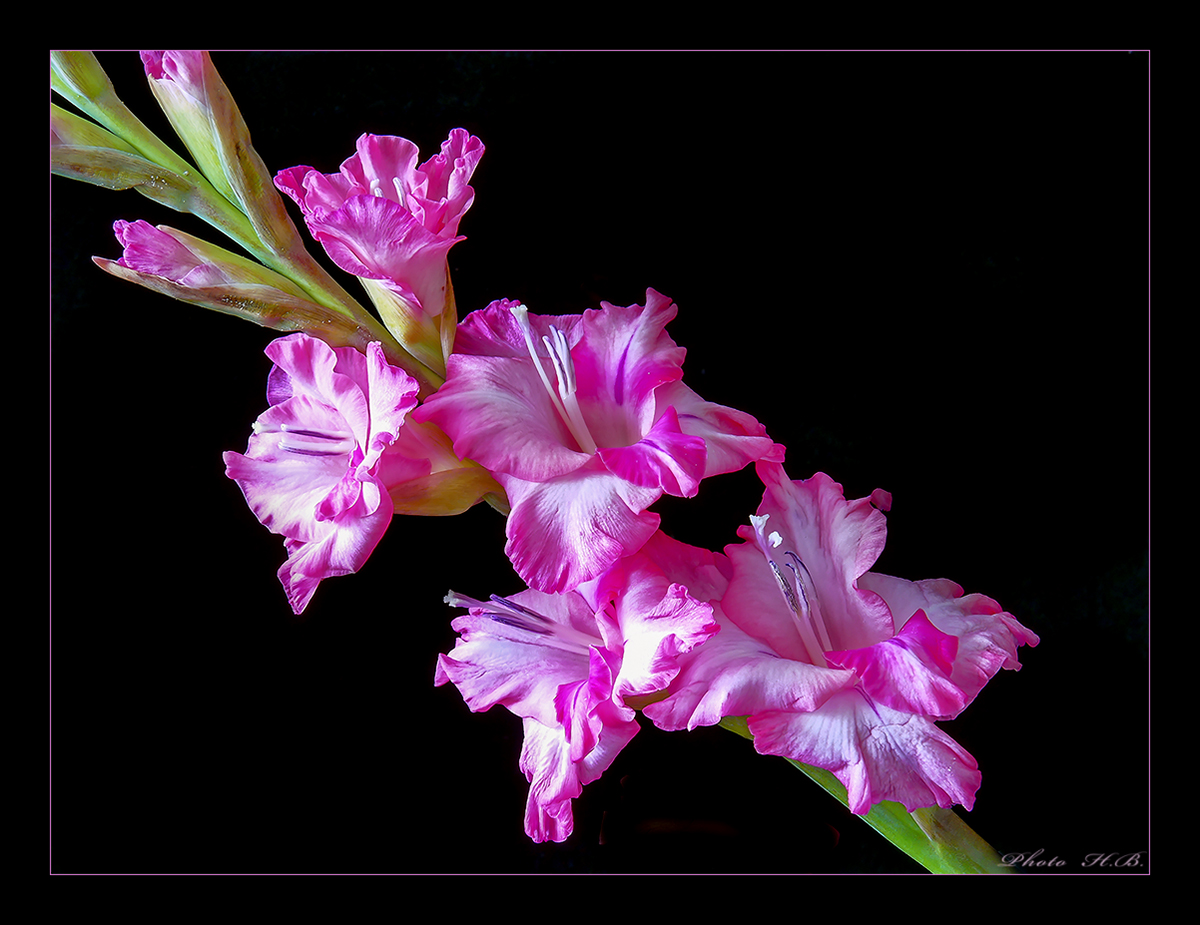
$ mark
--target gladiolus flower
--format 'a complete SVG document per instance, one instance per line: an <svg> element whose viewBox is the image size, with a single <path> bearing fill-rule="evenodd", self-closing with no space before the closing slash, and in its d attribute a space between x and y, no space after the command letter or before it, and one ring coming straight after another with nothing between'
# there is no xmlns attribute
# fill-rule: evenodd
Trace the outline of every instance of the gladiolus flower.
<svg viewBox="0 0 1200 925"><path fill-rule="evenodd" d="M506 550L519 575L530 587L549 592L562 592L601 575L619 559L636 551L658 529L659 517L645 509L664 493L686 497L696 495L701 478L736 470L757 459L783 460L783 450L750 415L703 400L682 383L684 351L664 331L677 310L669 299L649 289L646 306L617 307L606 303L581 315L538 316L505 299L469 316L459 327L455 353L449 358L447 383L414 414L418 420L434 420L452 437L457 455L480 462L504 486L512 506Z"/></svg>
<svg viewBox="0 0 1200 925"><path fill-rule="evenodd" d="M387 326L403 344L429 366L440 371L453 339L454 311L446 261L451 246L465 239L456 232L475 195L468 182L485 149L481 141L462 129L454 129L439 152L418 167L418 147L402 137L363 134L357 141L357 153L342 163L339 173L326 175L308 166L292 167L277 174L274 184L298 203L311 232L341 268L359 277Z"/></svg>
<svg viewBox="0 0 1200 925"><path fill-rule="evenodd" d="M117 264L140 274L168 279L187 289L228 287L228 291L235 292L238 285L270 286L297 298L304 298L304 292L287 278L251 260L167 226L153 226L143 220L131 222L119 220L114 223L114 231L124 250Z"/></svg>
<svg viewBox="0 0 1200 925"><path fill-rule="evenodd" d="M806 481L789 481L780 465L760 463L757 468L767 488L758 513L739 533L746 542L726 547L728 586L709 591L721 598L715 610L722 633L687 659L667 698L646 708L645 712L660 728L675 729L714 724L725 716L747 716L756 749L829 770L847 787L850 810L861 815L883 799L901 803L908 809L959 804L971 809L981 778L976 761L933 722L957 716L1000 668L1019 669L1017 647L1038 644L1038 638L992 600L945 580L910 582L868 571L883 549L890 496L879 490L869 498L846 502L839 485L822 473Z"/></svg>
<svg viewBox="0 0 1200 925"><path fill-rule="evenodd" d="M451 592L446 602L470 610L451 624L460 635L451 654L439 656L434 684L454 683L472 711L480 712L499 704L523 719L525 738L519 765L530 783L524 830L535 842L566 840L573 828L571 800L580 795L583 786L598 778L639 729L631 702L663 691L678 671L679 658L716 633L711 606L695 601L680 584L670 582L654 560L660 544L651 540L642 552L621 562L613 571L568 593L552 594L529 590L483 602Z"/></svg>
<svg viewBox="0 0 1200 925"><path fill-rule="evenodd" d="M388 484L429 475L429 460L413 460L388 450L396 442L408 414L417 403L418 384L401 369L388 365L378 344L369 345L366 354L350 347L334 348L304 333L274 340L265 351L275 364L268 378L268 408L255 423L246 454L225 452L226 474L237 482L254 514L270 531L283 535L288 558L278 573L294 612L302 613L322 579L355 572L365 563L386 530L394 511Z"/></svg>

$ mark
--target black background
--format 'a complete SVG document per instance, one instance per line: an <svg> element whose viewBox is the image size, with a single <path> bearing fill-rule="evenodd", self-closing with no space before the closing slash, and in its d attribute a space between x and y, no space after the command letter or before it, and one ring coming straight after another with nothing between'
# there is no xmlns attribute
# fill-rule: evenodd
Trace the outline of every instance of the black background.
<svg viewBox="0 0 1200 925"><path fill-rule="evenodd" d="M704 397L754 413L785 446L793 479L826 470L855 498L883 486L895 495L880 571L911 579L947 577L996 599L1042 638L946 729L978 759L984 780L968 822L1001 852L1036 852L1058 872L1082 872L1088 854L1148 855L1148 58L1142 53L213 53L271 171L304 163L332 173L364 132L406 135L432 155L451 128L465 126L487 145L451 264L461 314L506 296L547 314L642 301L651 286L680 306L669 333L688 350L686 381ZM90 256L119 257L111 222L142 217L225 242L200 222L148 201L54 177L51 183L52 865L53 872L908 872L920 870L792 768L720 728L665 734L648 725L575 805L576 833L563 845L533 845L521 831L526 784L518 769L521 721L500 709L473 716L453 687L433 688L435 656L453 646L447 588L480 597L520 588L503 554L503 518L484 505L452 519L398 518L361 573L324 582L302 619L292 615L276 578L283 542L260 526L223 470L221 451L242 449L265 399L267 330L156 295L101 273ZM751 469L705 481L697 499L660 501L664 530L684 541L720 550L757 506L762 492ZM100 55L123 100L181 151L147 89L136 52Z"/></svg>

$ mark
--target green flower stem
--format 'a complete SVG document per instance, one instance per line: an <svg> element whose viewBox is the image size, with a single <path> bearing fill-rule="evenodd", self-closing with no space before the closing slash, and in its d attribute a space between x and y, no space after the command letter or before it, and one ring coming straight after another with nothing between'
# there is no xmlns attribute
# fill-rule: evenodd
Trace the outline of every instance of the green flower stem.
<svg viewBox="0 0 1200 925"><path fill-rule="evenodd" d="M156 136L121 100L92 52L74 51L58 51L51 54L51 88L137 150L146 159L182 176L191 175L193 180L204 178Z"/></svg>
<svg viewBox="0 0 1200 925"><path fill-rule="evenodd" d="M934 807L917 810L910 814L901 804L885 801L872 807L869 813L861 818L884 837L932 873L951 874L1011 873L1012 869L1002 865L998 853L951 810ZM792 759L786 759L847 807L846 789L831 772L806 765ZM748 739L753 739L745 717L725 717L719 725Z"/></svg>
<svg viewBox="0 0 1200 925"><path fill-rule="evenodd" d="M340 312L372 332L375 340L381 340L390 361L402 368L422 384L422 396L432 393L444 382L444 377L403 347L387 327L356 300L317 262L300 242L287 253L279 255L265 254L258 258L266 265L296 282L319 304Z"/></svg>
<svg viewBox="0 0 1200 925"><path fill-rule="evenodd" d="M301 245L284 254L277 254L263 244L249 219L240 208L218 192L201 172L190 165L152 132L121 100L93 54L85 52L57 52L52 57L51 88L129 145L147 161L171 173L163 182L191 187L187 193L166 204L195 215L219 230L264 264L292 279L320 304L349 318L360 321L366 310L321 267Z"/></svg>
<svg viewBox="0 0 1200 925"><path fill-rule="evenodd" d="M202 173L190 165L152 132L121 100L94 55L89 52L53 52L52 57L51 88L132 148L151 165L135 186L155 200L200 217L262 261L264 250L252 225L244 213L216 190ZM156 177L154 168L161 168L162 174ZM169 196L161 193L163 189L173 190ZM344 306L336 310L346 315ZM57 107L52 106L52 118Z"/></svg>

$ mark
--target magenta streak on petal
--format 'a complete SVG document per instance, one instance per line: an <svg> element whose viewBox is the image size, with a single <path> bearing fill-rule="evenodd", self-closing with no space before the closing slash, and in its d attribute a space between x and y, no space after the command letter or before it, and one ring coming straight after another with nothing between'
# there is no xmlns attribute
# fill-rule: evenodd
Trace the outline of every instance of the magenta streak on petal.
<svg viewBox="0 0 1200 925"><path fill-rule="evenodd" d="M623 404L623 395L625 372L625 366L632 341L631 339L627 342L617 366L616 377L614 384L614 398L617 404Z"/></svg>
<svg viewBox="0 0 1200 925"><path fill-rule="evenodd" d="M852 689L854 693L858 694L864 700L876 717L878 717L882 724L884 721L874 701L862 687L860 683L856 683Z"/></svg>
<svg viewBox="0 0 1200 925"><path fill-rule="evenodd" d="M555 325L550 325L550 335L541 337L546 347L558 381L557 390L552 386L537 354L532 329L528 320L528 310L518 302L508 308L522 331L532 361L545 389L562 421L575 439L580 451L589 454L595 453L597 446L587 427L576 397L577 382L569 345L566 336Z"/></svg>

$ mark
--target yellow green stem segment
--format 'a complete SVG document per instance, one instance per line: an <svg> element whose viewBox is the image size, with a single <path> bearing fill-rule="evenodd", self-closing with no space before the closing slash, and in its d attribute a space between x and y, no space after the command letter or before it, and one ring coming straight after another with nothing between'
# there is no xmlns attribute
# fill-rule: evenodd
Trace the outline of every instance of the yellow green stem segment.
<svg viewBox="0 0 1200 925"><path fill-rule="evenodd" d="M1012 869L1003 865L997 852L965 823L953 810L935 807L919 809L910 814L900 803L885 801L873 806L863 820L885 838L932 873L941 874L982 874L1011 873ZM786 759L843 804L848 806L845 788L830 771L806 765L792 759ZM726 717L719 723L722 727L750 740L753 736L744 717Z"/></svg>

